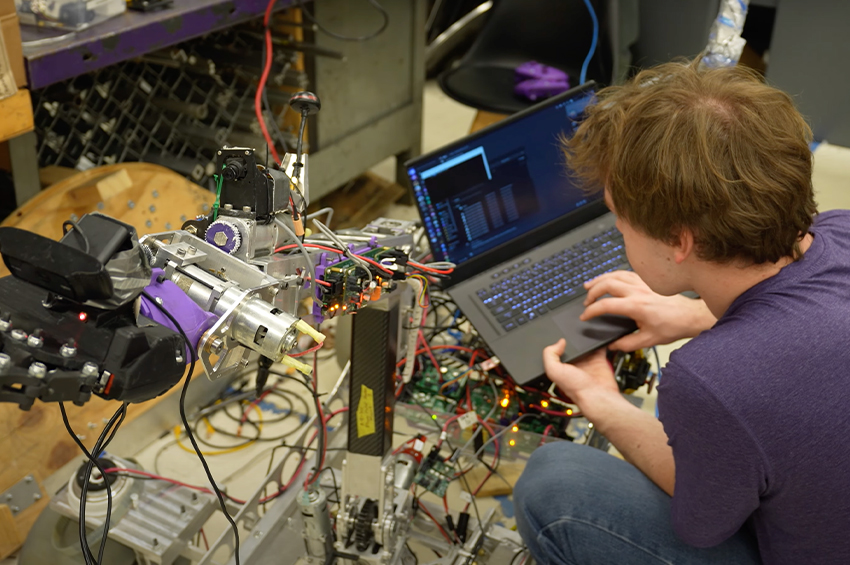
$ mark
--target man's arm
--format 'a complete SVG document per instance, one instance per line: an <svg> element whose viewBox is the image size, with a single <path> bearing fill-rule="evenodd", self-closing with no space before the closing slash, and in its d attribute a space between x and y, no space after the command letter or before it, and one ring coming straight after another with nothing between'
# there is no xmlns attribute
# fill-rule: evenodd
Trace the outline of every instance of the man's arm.
<svg viewBox="0 0 850 565"><path fill-rule="evenodd" d="M598 431L608 439L627 460L640 470L661 489L669 495L673 496L675 480L675 467L672 450L668 443L668 438L660 421L651 414L637 407L618 393L614 395L603 395L595 398L590 394L580 396L581 400L575 400L581 408L582 412L594 425Z"/></svg>
<svg viewBox="0 0 850 565"><path fill-rule="evenodd" d="M667 443L668 439L660 422L650 414L636 407L621 395L603 349L599 350L574 364L566 364L559 361L567 343L562 339L557 343L544 349L543 355L546 372L550 379L573 400L588 419L620 452L626 459L640 470L666 493L672 496L675 482L675 467L672 450Z"/></svg>

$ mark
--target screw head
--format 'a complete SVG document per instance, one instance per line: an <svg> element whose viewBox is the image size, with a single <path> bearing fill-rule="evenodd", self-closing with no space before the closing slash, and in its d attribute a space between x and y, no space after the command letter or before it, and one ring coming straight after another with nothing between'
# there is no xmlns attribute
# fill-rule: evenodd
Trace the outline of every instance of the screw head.
<svg viewBox="0 0 850 565"><path fill-rule="evenodd" d="M217 338L211 342L210 348L213 353L218 354L220 353L222 349L224 344L222 339L221 338Z"/></svg>
<svg viewBox="0 0 850 565"><path fill-rule="evenodd" d="M27 345L32 348L38 348L42 347L43 343L43 339L41 337L34 335L30 335L27 340Z"/></svg>
<svg viewBox="0 0 850 565"><path fill-rule="evenodd" d="M81 370L81 374L85 377L97 376L99 372L97 365L91 362L86 362Z"/></svg>
<svg viewBox="0 0 850 565"><path fill-rule="evenodd" d="M242 209L242 211L246 213L250 213L252 209L251 208L250 206L243 206Z"/></svg>
<svg viewBox="0 0 850 565"><path fill-rule="evenodd" d="M206 203L203 203L205 204L202 204L202 210L205 212L209 211L210 205Z"/></svg>
<svg viewBox="0 0 850 565"><path fill-rule="evenodd" d="M168 230L171 230L171 225L170 223L166 223L165 227L167 231Z"/></svg>
<svg viewBox="0 0 850 565"><path fill-rule="evenodd" d="M106 207L105 206L104 202L98 202L97 206L98 210L102 210Z"/></svg>
<svg viewBox="0 0 850 565"><path fill-rule="evenodd" d="M188 226L185 231L192 235L196 235L198 231L196 227L194 226Z"/></svg>
<svg viewBox="0 0 850 565"><path fill-rule="evenodd" d="M127 204L128 208L131 209L135 208L135 202L131 200L129 200Z"/></svg>
<svg viewBox="0 0 850 565"><path fill-rule="evenodd" d="M193 246L189 246L187 250L187 252L189 255L193 255L197 252L197 248Z"/></svg>
<svg viewBox="0 0 850 565"><path fill-rule="evenodd" d="M38 378L45 378L47 370L46 366L42 363L38 362L33 362L28 369L28 375Z"/></svg>
<svg viewBox="0 0 850 565"><path fill-rule="evenodd" d="M155 302L160 305L163 305L163 300L162 298L157 296L156 298L155 296Z"/></svg>
<svg viewBox="0 0 850 565"><path fill-rule="evenodd" d="M228 240L227 235L223 232L216 232L213 238L216 245L221 246L226 245Z"/></svg>
<svg viewBox="0 0 850 565"><path fill-rule="evenodd" d="M0 320L0 332L3 332L8 331L11 326L11 322L8 320Z"/></svg>
<svg viewBox="0 0 850 565"><path fill-rule="evenodd" d="M33 496L34 501L38 501L41 500L42 496L40 493L34 493Z"/></svg>
<svg viewBox="0 0 850 565"><path fill-rule="evenodd" d="M148 228L152 227L152 222L151 220L147 220L145 224Z"/></svg>
<svg viewBox="0 0 850 565"><path fill-rule="evenodd" d="M177 254L180 256L184 256L186 254L186 250L182 248L180 248L177 250Z"/></svg>
<svg viewBox="0 0 850 565"><path fill-rule="evenodd" d="M19 341L23 341L27 340L27 333L22 330L18 329L14 329L11 333L11 337L16 340Z"/></svg>
<svg viewBox="0 0 850 565"><path fill-rule="evenodd" d="M159 195L157 190L153 190L152 193L153 198L158 198Z"/></svg>
<svg viewBox="0 0 850 565"><path fill-rule="evenodd" d="M229 211L233 209L233 205L229 203L223 205L223 209Z"/></svg>
<svg viewBox="0 0 850 565"><path fill-rule="evenodd" d="M156 211L156 207L154 205L150 205L149 207L149 211L152 212L152 213Z"/></svg>

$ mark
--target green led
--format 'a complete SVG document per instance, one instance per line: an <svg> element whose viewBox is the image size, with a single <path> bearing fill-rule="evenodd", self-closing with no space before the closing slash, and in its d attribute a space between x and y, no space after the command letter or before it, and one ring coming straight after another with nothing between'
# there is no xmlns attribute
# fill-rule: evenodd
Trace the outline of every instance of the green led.
<svg viewBox="0 0 850 565"><path fill-rule="evenodd" d="M434 414L431 416L433 420L437 420L438 418L439 417L435 414Z"/></svg>

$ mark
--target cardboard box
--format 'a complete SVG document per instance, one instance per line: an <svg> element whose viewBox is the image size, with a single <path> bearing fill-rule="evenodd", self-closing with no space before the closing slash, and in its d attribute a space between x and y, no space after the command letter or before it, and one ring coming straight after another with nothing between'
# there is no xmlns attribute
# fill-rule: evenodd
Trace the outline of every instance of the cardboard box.
<svg viewBox="0 0 850 565"><path fill-rule="evenodd" d="M22 43L18 18L16 14L8 15L0 17L0 26L7 55L16 84L19 89L27 85L27 80L22 49ZM1 3L6 0L0 0Z"/></svg>
<svg viewBox="0 0 850 565"><path fill-rule="evenodd" d="M14 0L0 0L0 18L10 15L16 14L16 10Z"/></svg>

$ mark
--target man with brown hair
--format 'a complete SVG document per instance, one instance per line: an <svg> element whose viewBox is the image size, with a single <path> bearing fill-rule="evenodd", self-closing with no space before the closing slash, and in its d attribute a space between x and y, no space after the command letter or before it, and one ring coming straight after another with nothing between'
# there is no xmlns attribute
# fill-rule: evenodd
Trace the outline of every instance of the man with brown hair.
<svg viewBox="0 0 850 565"><path fill-rule="evenodd" d="M850 359L850 213L841 210L816 215L811 179L810 130L789 97L742 68L701 70L694 64L670 63L640 73L626 85L603 89L573 138L564 145L568 164L589 188L601 189L623 235L633 272L619 271L589 281L584 319L606 314L626 315L636 320L640 330L611 345L627 351L694 337L671 356L658 391L659 421L621 397L603 350L573 364L562 364L563 339L543 352L547 374L627 460L564 441L537 449L515 489L518 528L537 561L544 564L741 563L850 563L850 443L846 436L850 419L850 390L846 377ZM693 300L678 293L691 290L702 298Z"/></svg>

